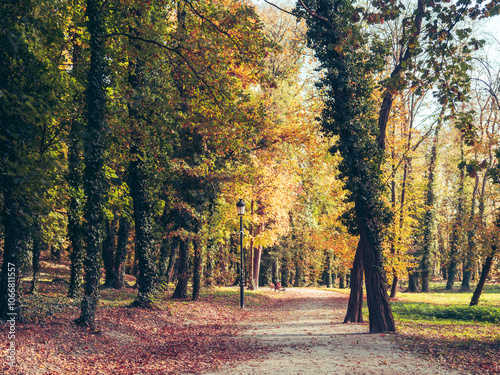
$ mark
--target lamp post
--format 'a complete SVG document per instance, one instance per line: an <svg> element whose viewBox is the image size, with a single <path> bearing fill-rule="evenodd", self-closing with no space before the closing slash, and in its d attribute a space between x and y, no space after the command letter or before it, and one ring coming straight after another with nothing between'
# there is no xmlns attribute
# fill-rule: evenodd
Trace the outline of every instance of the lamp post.
<svg viewBox="0 0 500 375"><path fill-rule="evenodd" d="M245 203L241 198L236 205L238 214L240 218L240 247L241 251L240 274L240 307L243 308L244 306L244 276L243 278L244 272L244 265L243 242L243 228L242 219L245 212Z"/></svg>

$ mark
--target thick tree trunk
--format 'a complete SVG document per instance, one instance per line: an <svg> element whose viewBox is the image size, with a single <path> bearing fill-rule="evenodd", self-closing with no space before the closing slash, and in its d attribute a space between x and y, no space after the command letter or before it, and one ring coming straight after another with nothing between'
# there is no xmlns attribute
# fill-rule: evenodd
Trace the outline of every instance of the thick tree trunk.
<svg viewBox="0 0 500 375"><path fill-rule="evenodd" d="M180 239L179 246L179 273L178 282L173 294L171 298L175 299L180 298L187 298L187 289L189 277L189 244L188 240Z"/></svg>
<svg viewBox="0 0 500 375"><path fill-rule="evenodd" d="M352 270L350 276L350 294L347 312L343 323L356 322L363 322L362 305L363 307L363 279L364 261L363 244L360 238L358 243Z"/></svg>
<svg viewBox="0 0 500 375"><path fill-rule="evenodd" d="M106 60L104 43L105 39L103 0L87 0L86 10L88 18L88 30L90 37L90 67L88 75L86 99L87 108L86 115L87 125L85 139L85 174L84 189L86 197L85 214L86 225L85 232L85 239L87 254L85 262L85 292L81 304L81 315L75 322L80 325L89 327L95 331L95 317L99 301L100 255L103 238L102 227L104 216L105 184L104 165L104 154L106 119L105 120L106 100L105 88L107 77L105 72Z"/></svg>
<svg viewBox="0 0 500 375"><path fill-rule="evenodd" d="M375 244L371 242L369 238L370 234L368 229L360 225L360 238L363 243L364 253L364 269L366 280L367 301L369 314L370 333L393 332L396 330L395 323L389 303L389 299L387 293L387 285L385 277L385 272L383 267L381 249L377 249Z"/></svg>

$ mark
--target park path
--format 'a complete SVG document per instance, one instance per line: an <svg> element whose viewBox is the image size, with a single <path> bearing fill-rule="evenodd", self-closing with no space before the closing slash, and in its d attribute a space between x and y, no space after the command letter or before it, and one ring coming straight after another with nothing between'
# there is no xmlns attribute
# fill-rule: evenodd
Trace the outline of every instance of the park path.
<svg viewBox="0 0 500 375"><path fill-rule="evenodd" d="M293 288L286 291L286 300L275 314L277 318L258 322L251 323L240 337L241 340L250 340L256 348L269 347L273 349L259 358L235 365L229 365L216 372L205 375L263 375L274 374L285 375L364 374L405 375L415 374L422 375L456 375L464 373L446 368L398 348L386 335L368 333L369 329L368 324L342 324L347 304L346 296L335 292L310 289Z"/></svg>

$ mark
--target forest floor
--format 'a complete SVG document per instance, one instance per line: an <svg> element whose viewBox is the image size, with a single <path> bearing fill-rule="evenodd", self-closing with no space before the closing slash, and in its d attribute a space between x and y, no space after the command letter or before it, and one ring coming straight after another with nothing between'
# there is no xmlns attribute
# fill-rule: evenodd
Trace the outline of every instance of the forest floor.
<svg viewBox="0 0 500 375"><path fill-rule="evenodd" d="M498 324L489 324L451 322L448 326L435 326L433 322L398 322L398 334L368 334L368 324L341 324L346 310L348 294L310 288L290 288L285 292L277 293L266 288L245 293L245 309L239 309L239 288L216 288L203 290L200 300L172 300L167 297L158 298L158 310L149 310L127 307L137 295L136 289L128 288L119 291L110 289L102 290L97 319L99 333L94 334L72 323L79 315L79 300L67 299L66 265L43 262L44 270L38 295L23 295L24 322L15 324L16 366L10 368L6 359L9 342L7 337L9 325L0 322L2 358L0 369L1 375L116 374L138 375L155 374L260 374L500 374L500 328ZM27 279L23 284L24 292L30 288Z"/></svg>

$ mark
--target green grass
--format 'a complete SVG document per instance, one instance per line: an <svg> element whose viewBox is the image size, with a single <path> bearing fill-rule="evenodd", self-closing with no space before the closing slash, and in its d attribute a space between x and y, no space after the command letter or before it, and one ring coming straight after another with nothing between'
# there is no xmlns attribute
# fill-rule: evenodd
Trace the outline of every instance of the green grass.
<svg viewBox="0 0 500 375"><path fill-rule="evenodd" d="M500 308L488 306L476 306L470 307L466 305L444 305L425 303L413 303L393 302L391 304L393 313L397 319L410 320L429 320L433 321L437 319L454 320L475 322L496 323L500 323Z"/></svg>

